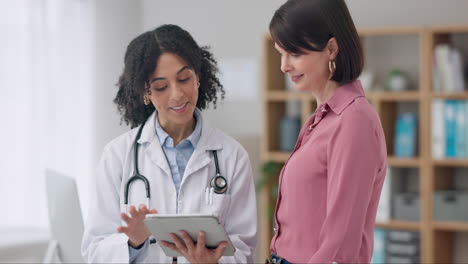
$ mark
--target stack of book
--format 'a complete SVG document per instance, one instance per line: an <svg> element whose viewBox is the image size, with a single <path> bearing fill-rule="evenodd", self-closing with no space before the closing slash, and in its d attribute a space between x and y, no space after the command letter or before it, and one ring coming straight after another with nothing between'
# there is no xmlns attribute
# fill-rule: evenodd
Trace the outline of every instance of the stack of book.
<svg viewBox="0 0 468 264"><path fill-rule="evenodd" d="M406 231L398 230L388 230L386 236L385 253L386 251L385 259L385 263L395 263L406 264L419 263L420 243L419 233L417 232Z"/></svg>
<svg viewBox="0 0 468 264"><path fill-rule="evenodd" d="M468 158L468 101L462 100L450 100L434 99L432 102L432 155L434 159L457 158L459 159Z"/></svg>
<svg viewBox="0 0 468 264"><path fill-rule="evenodd" d="M399 230L386 230L377 228L374 232L374 249L371 264L383 264L387 263L398 264L408 264L419 263L420 257L420 240L419 233L415 232Z"/></svg>
<svg viewBox="0 0 468 264"><path fill-rule="evenodd" d="M457 49L447 44L440 44L435 47L434 53L433 68L433 92L463 92L465 89L465 82L463 64L463 60L461 52Z"/></svg>

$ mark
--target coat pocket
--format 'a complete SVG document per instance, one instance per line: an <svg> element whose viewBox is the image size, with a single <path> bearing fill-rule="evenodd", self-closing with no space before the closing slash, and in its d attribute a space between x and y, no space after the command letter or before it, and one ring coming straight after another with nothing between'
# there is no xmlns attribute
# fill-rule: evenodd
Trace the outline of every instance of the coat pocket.
<svg viewBox="0 0 468 264"><path fill-rule="evenodd" d="M220 223L224 225L225 216L227 211L229 207L230 201L231 198L229 194L220 194L212 193L211 204L210 202L209 195L205 195L205 196L202 202L202 208L201 213L208 214L212 214L218 217Z"/></svg>

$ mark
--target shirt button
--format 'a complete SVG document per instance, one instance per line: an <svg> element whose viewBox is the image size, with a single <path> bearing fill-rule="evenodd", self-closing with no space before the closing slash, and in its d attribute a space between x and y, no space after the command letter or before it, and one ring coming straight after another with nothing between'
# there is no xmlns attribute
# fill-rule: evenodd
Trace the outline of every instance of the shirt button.
<svg viewBox="0 0 468 264"><path fill-rule="evenodd" d="M308 128L308 131L312 131L313 127L311 124Z"/></svg>
<svg viewBox="0 0 468 264"><path fill-rule="evenodd" d="M339 264L337 262L333 261L332 264Z"/></svg>
<svg viewBox="0 0 468 264"><path fill-rule="evenodd" d="M321 111L322 113L326 113L327 111L324 107Z"/></svg>

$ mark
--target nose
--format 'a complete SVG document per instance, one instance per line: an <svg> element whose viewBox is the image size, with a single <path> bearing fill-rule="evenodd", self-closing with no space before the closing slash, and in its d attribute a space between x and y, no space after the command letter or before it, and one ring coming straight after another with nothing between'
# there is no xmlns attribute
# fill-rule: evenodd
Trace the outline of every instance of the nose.
<svg viewBox="0 0 468 264"><path fill-rule="evenodd" d="M184 91L182 86L176 83L172 86L173 88L171 92L171 97L172 101L179 102L184 96Z"/></svg>
<svg viewBox="0 0 468 264"><path fill-rule="evenodd" d="M281 66L280 68L283 73L287 73L287 72L291 71L292 67L291 68L290 60L288 55L285 55L281 57Z"/></svg>

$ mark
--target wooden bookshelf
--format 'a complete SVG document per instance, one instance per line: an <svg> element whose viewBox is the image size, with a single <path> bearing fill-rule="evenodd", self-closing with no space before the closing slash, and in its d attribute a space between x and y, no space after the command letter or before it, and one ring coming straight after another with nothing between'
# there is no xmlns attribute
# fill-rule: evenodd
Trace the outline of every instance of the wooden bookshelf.
<svg viewBox="0 0 468 264"><path fill-rule="evenodd" d="M442 160L433 160L433 164L434 166L453 167L468 167L468 160L464 159L446 159Z"/></svg>
<svg viewBox="0 0 468 264"><path fill-rule="evenodd" d="M419 231L420 229L420 224L419 222L411 221L405 221L391 220L393 221L381 222L376 222L376 227L386 229L396 229L412 231Z"/></svg>
<svg viewBox="0 0 468 264"><path fill-rule="evenodd" d="M414 167L415 168L419 168L420 166L421 160L418 158L400 158L392 156L388 156L387 158L388 166L395 167L406 168L410 168Z"/></svg>
<svg viewBox="0 0 468 264"><path fill-rule="evenodd" d="M388 64L395 64L410 59L407 69L413 82L412 90L397 92L378 90L368 90L365 95L375 108L381 119L385 134L388 152L388 165L393 168L402 168L417 169L419 175L420 221L402 221L394 219L376 223L376 227L387 229L396 229L420 232L420 263L453 263L454 237L455 232L468 232L468 222L441 222L433 220L433 193L453 184L451 177L453 168L468 167L468 159L452 159L436 160L431 157L431 104L434 99L468 100L468 92L460 93L437 93L432 91L432 71L433 53L435 45L450 38L450 34L468 34L468 25L457 25L456 26L422 27L370 28L357 30L363 40L364 50L369 43L366 39L377 39L370 47L375 49L379 56L366 55L366 65L373 67L380 61L386 61L380 55L388 52ZM261 160L265 162L272 161L282 166L288 158L290 153L279 151L279 121L285 113L285 103L298 100L301 104L301 116L302 124L310 117L316 106L313 96L306 93L287 90L283 74L280 70L280 57L274 48L274 44L269 36L265 36L263 43L264 57L263 61L264 77L263 94L264 126L262 141ZM412 158L396 158L393 151L395 122L400 104L408 104L415 107L418 118L418 142L417 156ZM273 235L273 220L264 213L260 215L261 220L260 241L260 263L268 256L270 242ZM272 182L261 193L261 208L268 208L276 202L272 197ZM381 81L383 72L393 70L390 65L387 69L376 67L376 76ZM395 51L394 41L403 43L404 48ZM277 182L277 177L271 180ZM380 45L385 45L383 49Z"/></svg>
<svg viewBox="0 0 468 264"><path fill-rule="evenodd" d="M371 101L392 102L409 101L418 101L420 97L420 93L416 91L406 91L404 92L367 92L366 95Z"/></svg>
<svg viewBox="0 0 468 264"><path fill-rule="evenodd" d="M458 93L439 93L433 92L435 93L431 93L432 100L433 99L445 99L462 100L468 100L468 92Z"/></svg>
<svg viewBox="0 0 468 264"><path fill-rule="evenodd" d="M448 221L446 222L433 222L433 228L436 230L450 231L459 232L468 232L468 223L464 222Z"/></svg>

